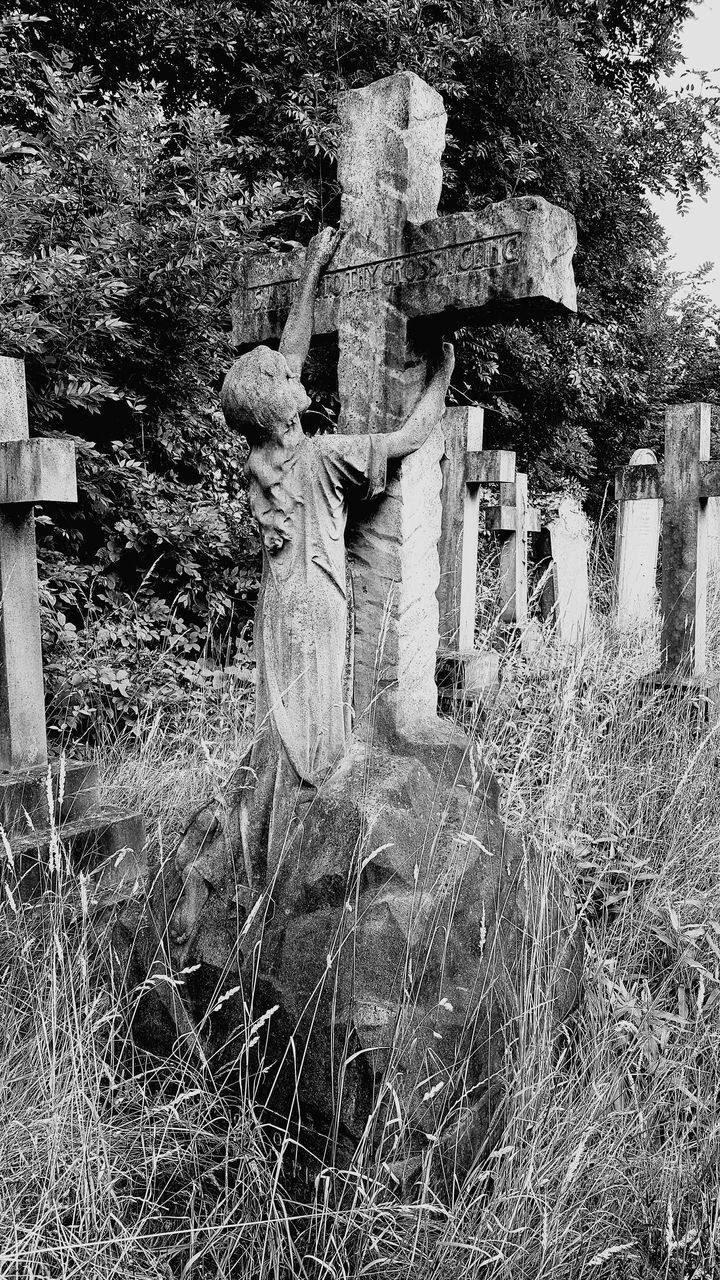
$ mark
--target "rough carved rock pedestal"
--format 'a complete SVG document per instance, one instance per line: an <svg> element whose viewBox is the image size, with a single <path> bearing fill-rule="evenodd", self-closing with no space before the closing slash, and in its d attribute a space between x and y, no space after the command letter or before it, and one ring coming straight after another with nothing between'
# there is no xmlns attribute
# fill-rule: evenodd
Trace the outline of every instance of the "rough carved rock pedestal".
<svg viewBox="0 0 720 1280"><path fill-rule="evenodd" d="M386 493L351 514L348 538L355 593L354 735L348 752L317 791L298 790L296 810L276 872L255 902L243 872L238 806L231 793L223 810L212 806L192 824L179 850L178 865L198 867L201 889L198 927L173 956L176 973L188 968L181 990L211 1062L241 1088L250 1068L255 1096L283 1135L312 1149L319 1159L347 1160L364 1135L385 1165L409 1171L429 1146L442 1155L437 1167L452 1183L487 1140L502 1092L505 1045L531 973L546 995L547 1017L558 1027L576 997L580 953L560 884L503 826L497 814L497 785L459 729L437 717L438 582L443 436L440 424L421 447L389 473ZM437 218L445 119L441 97L415 76L404 73L340 97L343 241L319 287L314 331L338 334L342 432L395 432L414 410L428 381L428 355L445 331L526 311L561 312L574 306L572 218L539 199L510 200L483 213ZM280 337L302 271L299 258L266 255L244 265L233 309L239 346ZM150 1037L172 1029L158 1005L139 1016L138 1031ZM172 870L157 913L173 917Z"/></svg>

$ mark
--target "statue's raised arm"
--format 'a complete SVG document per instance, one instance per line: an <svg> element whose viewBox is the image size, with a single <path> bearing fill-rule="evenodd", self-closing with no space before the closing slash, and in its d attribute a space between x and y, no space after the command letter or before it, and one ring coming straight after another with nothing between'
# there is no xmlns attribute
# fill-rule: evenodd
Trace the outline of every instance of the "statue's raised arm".
<svg viewBox="0 0 720 1280"><path fill-rule="evenodd" d="M308 353L313 331L313 313L318 284L321 276L336 251L340 238L340 232L327 226L314 237L308 246L303 274L283 331L279 346L280 353L284 356L293 376L299 377Z"/></svg>

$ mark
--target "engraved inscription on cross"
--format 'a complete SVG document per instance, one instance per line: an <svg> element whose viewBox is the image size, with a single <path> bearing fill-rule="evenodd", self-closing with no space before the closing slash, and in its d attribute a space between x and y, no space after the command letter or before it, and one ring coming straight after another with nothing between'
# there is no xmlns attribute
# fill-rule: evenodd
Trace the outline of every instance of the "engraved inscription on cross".
<svg viewBox="0 0 720 1280"><path fill-rule="evenodd" d="M538 198L511 199L479 212L438 217L446 118L441 97L416 75L404 72L340 96L341 139L337 166L342 190L340 247L320 286L314 317L316 334L338 333L341 432L387 432L397 429L411 412L428 380L427 358L445 331L523 314L575 309L572 259L577 238L572 216ZM382 498L354 513L347 535L355 589L356 625L354 702L359 715L376 702L386 730L416 741L437 723L436 656L438 645L438 602L442 431L439 426L423 447L397 467ZM240 268L240 287L234 298L234 337L238 347L279 338L300 276L302 253L251 257Z"/></svg>
<svg viewBox="0 0 720 1280"><path fill-rule="evenodd" d="M69 441L39 439L29 440L23 361L0 356L0 771L16 771L47 763L47 754L35 535L34 503L73 502L77 500L74 447Z"/></svg>

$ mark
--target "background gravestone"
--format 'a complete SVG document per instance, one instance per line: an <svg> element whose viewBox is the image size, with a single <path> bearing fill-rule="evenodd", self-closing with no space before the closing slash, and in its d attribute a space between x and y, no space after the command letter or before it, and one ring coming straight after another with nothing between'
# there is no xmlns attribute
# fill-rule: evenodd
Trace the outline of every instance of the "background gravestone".
<svg viewBox="0 0 720 1280"><path fill-rule="evenodd" d="M480 406L448 406L442 425L445 444L441 463L442 477L441 503L442 519L439 545L440 575L437 592L439 615L438 679L443 690L450 689L453 704L485 700L497 686L499 677L499 654L493 650L478 650L475 645L478 558L481 485L499 484L501 489L515 474L515 456L513 452L483 450L484 411Z"/></svg>
<svg viewBox="0 0 720 1280"><path fill-rule="evenodd" d="M499 505L488 511L488 527L498 535L500 543L500 599L499 620L504 626L516 629L523 633L529 622L528 575L529 553L529 535L538 533L540 528L537 512L529 505L528 496L527 474L516 473L514 483L500 484Z"/></svg>
<svg viewBox="0 0 720 1280"><path fill-rule="evenodd" d="M711 405L703 403L667 407L665 418L665 456L663 464L632 466L616 471L615 492L617 501L662 502L662 594L661 669L648 681L652 687L685 688L699 695L703 719L716 720L720 710L720 673L707 671L707 597L709 548L708 501L720 495L720 463L710 459Z"/></svg>
<svg viewBox="0 0 720 1280"><path fill-rule="evenodd" d="M542 596L543 617L552 621L556 638L560 646L570 648L580 646L592 628L589 593L588 558L590 535L588 520L576 498L566 497L560 504L556 518L543 527L544 556L550 561L547 580Z"/></svg>
<svg viewBox="0 0 720 1280"><path fill-rule="evenodd" d="M654 621L657 604L657 590L656 583L662 508L662 499L647 500L627 499L618 504L614 562L616 599L615 604L615 616L618 627L623 630L650 624ZM638 449L631 455L630 466L657 466L657 458L650 449Z"/></svg>
<svg viewBox="0 0 720 1280"><path fill-rule="evenodd" d="M716 573L720 568L720 497L709 497L707 505L708 537L708 567L711 572Z"/></svg>
<svg viewBox="0 0 720 1280"><path fill-rule="evenodd" d="M97 892L110 893L122 883L136 881L144 872L144 823L139 814L121 815L99 807L97 767L87 762L48 762L45 713L33 504L77 500L73 443L67 441L29 440L24 369L23 361L0 356L0 825L10 840L20 891L29 895L41 888L52 862L51 854L60 839L78 867L86 870L104 864Z"/></svg>

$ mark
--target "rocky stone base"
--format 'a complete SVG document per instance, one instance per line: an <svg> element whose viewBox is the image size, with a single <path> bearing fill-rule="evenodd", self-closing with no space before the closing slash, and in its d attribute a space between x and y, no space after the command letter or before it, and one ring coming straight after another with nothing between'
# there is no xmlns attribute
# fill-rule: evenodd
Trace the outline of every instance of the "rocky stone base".
<svg viewBox="0 0 720 1280"><path fill-rule="evenodd" d="M431 1150L438 1181L459 1179L500 1127L507 1049L530 994L557 1033L578 999L582 951L570 904L556 873L506 831L495 810L483 802L483 774L474 779L470 763L439 777L417 758L365 747L359 741L311 802L298 812L273 882L254 906L243 882L241 857L227 858L225 882L210 885L194 936L173 958L176 975L185 972L179 992L209 1063L229 1088L245 1093L249 1077L255 1099L279 1134L321 1160L345 1163L362 1139L402 1182ZM171 1027L166 981L138 1009L136 1032L152 1048L187 1032L187 1025ZM171 871L155 894L156 925L136 927L134 973L141 982L149 970L137 959L137 939L143 936L157 966L157 935L166 932L180 887ZM127 933L119 951L129 955Z"/></svg>

